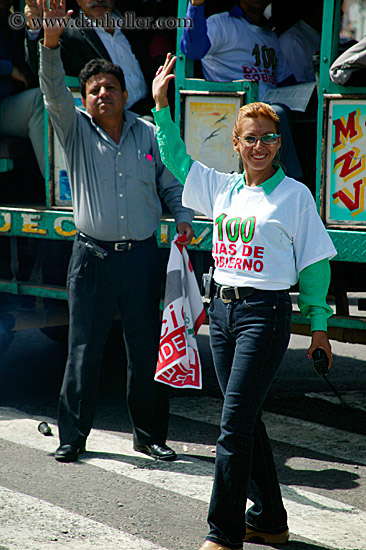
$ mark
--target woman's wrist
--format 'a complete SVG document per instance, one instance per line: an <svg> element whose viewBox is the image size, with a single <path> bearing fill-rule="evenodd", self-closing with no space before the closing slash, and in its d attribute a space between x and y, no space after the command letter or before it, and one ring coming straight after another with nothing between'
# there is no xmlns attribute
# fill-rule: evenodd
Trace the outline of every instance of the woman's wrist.
<svg viewBox="0 0 366 550"><path fill-rule="evenodd" d="M155 99L156 109L156 111L158 111L169 106L169 103L167 98L163 98L165 99L158 99L160 100Z"/></svg>

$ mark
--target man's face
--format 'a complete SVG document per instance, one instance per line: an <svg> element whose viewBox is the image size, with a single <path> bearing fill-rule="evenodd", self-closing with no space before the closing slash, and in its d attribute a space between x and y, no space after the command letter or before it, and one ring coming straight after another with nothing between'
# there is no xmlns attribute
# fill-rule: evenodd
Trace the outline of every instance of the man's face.
<svg viewBox="0 0 366 550"><path fill-rule="evenodd" d="M102 18L104 17L106 13L111 13L114 5L114 0L77 0L78 4L85 16L91 19Z"/></svg>
<svg viewBox="0 0 366 550"><path fill-rule="evenodd" d="M97 124L103 127L105 122L110 121L119 120L123 112L124 107L126 103L128 94L126 90L122 92L120 84L118 80L114 75L105 73L100 73L89 78L86 84L86 99L82 98L82 102L87 111L93 118Z"/></svg>

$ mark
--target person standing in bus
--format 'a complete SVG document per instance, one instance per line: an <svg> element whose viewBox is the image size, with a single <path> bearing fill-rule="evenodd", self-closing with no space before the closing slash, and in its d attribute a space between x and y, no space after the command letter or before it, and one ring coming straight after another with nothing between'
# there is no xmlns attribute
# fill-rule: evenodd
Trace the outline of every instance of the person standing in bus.
<svg viewBox="0 0 366 550"><path fill-rule="evenodd" d="M77 0L80 11L64 31L60 40L61 56L66 75L77 77L87 62L95 58L103 58L120 66L124 73L128 95L126 108L143 115L151 115L150 110L152 106L151 97L148 91L159 62L154 65L154 61L149 52L149 44L151 40L151 32L147 29L122 29L117 23L121 15L114 7L114 0L93 1L87 0ZM42 29L34 25L34 20L42 17L42 0L26 0L25 13L27 20L27 38L26 43L28 55L33 68L38 66L38 40L43 37ZM108 17L107 21L115 20L115 27L100 23Z"/></svg>
<svg viewBox="0 0 366 550"><path fill-rule="evenodd" d="M270 4L270 0L240 0L228 11L212 15L206 20L204 11L205 7L205 0L189 0L186 18L192 20L194 24L184 27L180 46L182 51L188 58L201 61L203 74L206 80L218 82L226 82L246 79L258 82L258 96L261 101L267 90L288 85L296 84L296 79L287 65L285 58L281 53L278 38L269 26L264 14L266 7ZM296 178L301 178L303 173L292 136L291 121L291 112L289 108L279 102L272 105L281 120L281 132L285 139L281 154L283 163L289 175Z"/></svg>
<svg viewBox="0 0 366 550"><path fill-rule="evenodd" d="M313 56L316 52L320 52L321 30L323 11L323 3L317 0L307 3L299 9L299 19L288 29L279 36L279 42L282 54L295 78L298 83L311 82L316 80L313 62Z"/></svg>
<svg viewBox="0 0 366 550"><path fill-rule="evenodd" d="M43 112L44 108L42 94L38 86L37 78L26 63L24 47L24 31L10 28L8 21L13 0L0 0L0 135L30 138L40 171L43 177L45 176L44 127Z"/></svg>
<svg viewBox="0 0 366 550"><path fill-rule="evenodd" d="M214 482L208 515L209 533L200 550L218 550L241 549L244 541L259 541L272 544L285 543L289 537L287 514L283 504L270 443L261 416L262 405L288 346L291 320L291 299L287 290L298 281L300 291L298 303L303 314L310 317L312 334L308 356L317 348L325 349L329 367L332 360L331 349L327 334L327 318L333 313L326 300L330 277L329 259L337 253L318 214L310 191L301 183L286 176L275 160L282 143L277 113L268 105L260 102L240 107L233 129L233 148L243 161L244 173L224 174L193 160L187 153L178 128L171 120L167 96L168 83L174 78L172 72L176 58L168 55L165 64L159 70L153 84L153 95L156 105L154 112L161 159L184 186L183 203L214 220L213 255L215 262L213 293L209 308L211 348L216 372L224 398L220 435L217 442ZM255 504L246 512L247 497Z"/></svg>
<svg viewBox="0 0 366 550"><path fill-rule="evenodd" d="M188 244L194 235L191 225L193 213L181 205L182 186L162 164L157 144L154 125L125 109L128 94L120 67L105 60L91 60L80 73L81 95L86 112L75 107L73 96L65 84L59 45L63 27L48 25L44 22L44 40L40 47L40 81L47 109L57 136L63 148L71 187L77 233L69 266L67 283L70 317L68 358L60 395L58 420L60 445L55 454L56 461L73 462L84 451L95 413L104 348L117 306L120 312L127 355L127 403L133 427L133 445L135 450L149 455L158 460L175 460L176 452L166 445L169 409L166 387L153 381L158 354L160 329L159 312L160 288L160 268L155 234L161 214L160 195L174 214L179 234L187 236L183 244ZM65 1L44 0L44 19L56 21L62 19L66 22L72 13L65 10Z"/></svg>

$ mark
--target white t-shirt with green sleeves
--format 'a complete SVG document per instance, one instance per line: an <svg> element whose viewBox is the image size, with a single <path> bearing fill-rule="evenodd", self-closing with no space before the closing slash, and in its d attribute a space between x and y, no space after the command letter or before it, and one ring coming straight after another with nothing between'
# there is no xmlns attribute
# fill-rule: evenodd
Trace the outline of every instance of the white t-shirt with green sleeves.
<svg viewBox="0 0 366 550"><path fill-rule="evenodd" d="M212 254L215 261L215 281L221 285L238 286L247 286L269 290L280 290L289 288L298 281L299 272L311 264L336 255L336 250L317 212L314 200L308 188L301 183L284 175L282 169L278 168L275 174L261 186L251 187L244 185L242 175L220 173L195 161L192 165L185 183L182 200L184 205L199 211L213 220L213 247Z"/></svg>
<svg viewBox="0 0 366 550"><path fill-rule="evenodd" d="M311 330L327 331L327 320L333 313L326 300L330 279L330 269L329 260L336 252L316 211L315 204L307 188L298 182L286 177L280 168L272 178L263 183L257 190L245 186L243 177L238 174L221 174L191 159L180 136L180 130L171 119L169 107L158 110L153 109L161 158L163 162L183 185L190 181L186 193L186 203L218 222L214 223L213 250L218 257L218 265L214 277L217 282L231 286L227 279L233 276L240 278L234 286L254 285L254 277L263 281L272 270L279 272L278 277L283 285L286 280L286 289L299 278L298 306L303 315L310 318ZM271 230L259 233L259 228L263 226L266 219ZM265 280L267 285L256 288L270 288L271 278ZM219 206L230 208L230 212L220 210ZM240 195L239 200L232 205L232 199ZM297 225L297 231L291 233L290 228ZM245 282L244 273L247 280L251 276L249 284ZM286 210L282 219L279 213ZM319 239L315 228L319 227ZM229 243L223 243L224 235ZM237 249L240 244L241 254ZM220 260L221 255L226 259Z"/></svg>

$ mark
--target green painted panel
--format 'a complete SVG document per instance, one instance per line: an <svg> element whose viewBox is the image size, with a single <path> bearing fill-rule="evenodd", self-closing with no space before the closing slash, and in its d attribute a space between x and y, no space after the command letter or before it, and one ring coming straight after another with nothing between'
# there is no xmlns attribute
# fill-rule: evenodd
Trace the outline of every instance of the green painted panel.
<svg viewBox="0 0 366 550"><path fill-rule="evenodd" d="M212 222L208 220L193 220L192 226L195 234L194 238L189 246L189 249L194 250L206 251L211 252L212 248L212 233L213 229ZM157 239L159 247L166 248L170 248L170 244L177 232L175 222L172 218L169 218L161 220L157 234Z"/></svg>
<svg viewBox="0 0 366 550"><path fill-rule="evenodd" d="M8 208L0 208L0 236L11 236L34 237L38 238L70 240L74 238L76 231L73 219L72 211ZM195 237L190 248L211 251L212 247L212 222L208 220L193 220L193 228L195 232ZM159 246L164 247L170 247L170 243L173 239L176 233L176 226L173 218L162 216L157 232L157 238Z"/></svg>
<svg viewBox="0 0 366 550"><path fill-rule="evenodd" d="M0 158L0 172L5 172L13 170L14 166L13 160L8 158Z"/></svg>
<svg viewBox="0 0 366 550"><path fill-rule="evenodd" d="M17 236L56 239L72 239L76 233L72 212L55 210L30 209L12 208L0 208L0 236Z"/></svg>
<svg viewBox="0 0 366 550"><path fill-rule="evenodd" d="M328 327L345 328L349 329L366 330L366 318L360 317L342 317L334 316L328 319ZM300 325L310 325L310 319L307 318L296 312L292 314L292 323Z"/></svg>
<svg viewBox="0 0 366 550"><path fill-rule="evenodd" d="M366 262L366 232L357 231L329 230L327 230L338 253L334 260L348 262L346 261L363 263Z"/></svg>
<svg viewBox="0 0 366 550"><path fill-rule="evenodd" d="M27 283L10 281L4 280L0 280L0 292L5 292L11 294L44 297L67 300L67 293L66 289L62 287L58 287L43 285L39 285Z"/></svg>

